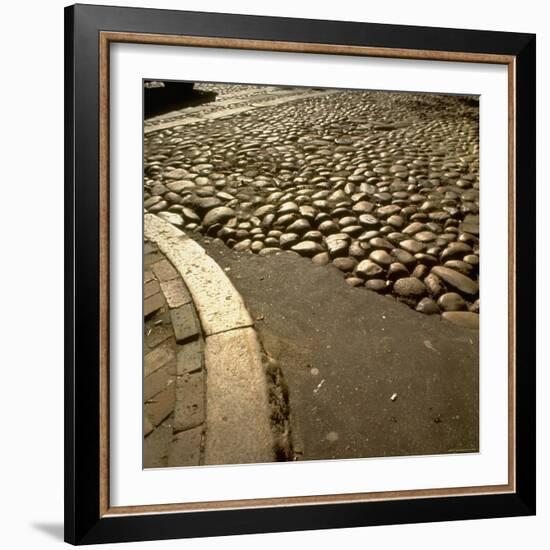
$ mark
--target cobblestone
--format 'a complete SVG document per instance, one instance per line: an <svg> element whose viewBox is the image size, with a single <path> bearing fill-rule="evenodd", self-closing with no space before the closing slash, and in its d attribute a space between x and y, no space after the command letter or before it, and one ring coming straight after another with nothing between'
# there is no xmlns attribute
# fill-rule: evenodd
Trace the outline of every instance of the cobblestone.
<svg viewBox="0 0 550 550"><path fill-rule="evenodd" d="M145 197L149 211L179 214L185 231L197 231L222 241L229 247L242 252L264 255L290 249L319 263L332 263L345 274L351 285L386 293L414 308L422 297L404 297L393 290L399 279L413 276L422 281L437 264L456 271L468 269L468 277L477 285L479 252L479 109L476 97L347 90L290 89L232 85L202 84L219 95L216 102L180 112L180 117L194 116L187 124L153 128L145 137ZM403 265L390 270L391 263L377 264L374 275L357 269L371 253L383 250ZM184 184L169 193L165 187L175 169ZM477 308L478 292L468 294L459 289L469 309ZM214 221L210 211L221 208L234 214ZM328 260L319 261L322 253L329 252ZM408 253L409 262L400 259Z"/></svg>

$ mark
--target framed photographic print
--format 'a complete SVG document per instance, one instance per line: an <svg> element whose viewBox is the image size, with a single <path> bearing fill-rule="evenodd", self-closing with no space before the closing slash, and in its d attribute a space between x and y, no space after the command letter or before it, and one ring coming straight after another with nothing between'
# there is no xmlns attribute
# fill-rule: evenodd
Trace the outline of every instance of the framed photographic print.
<svg viewBox="0 0 550 550"><path fill-rule="evenodd" d="M529 515L535 513L535 272L534 268L535 142L535 36L527 34L81 5L66 7L66 419L66 541L78 544Z"/></svg>

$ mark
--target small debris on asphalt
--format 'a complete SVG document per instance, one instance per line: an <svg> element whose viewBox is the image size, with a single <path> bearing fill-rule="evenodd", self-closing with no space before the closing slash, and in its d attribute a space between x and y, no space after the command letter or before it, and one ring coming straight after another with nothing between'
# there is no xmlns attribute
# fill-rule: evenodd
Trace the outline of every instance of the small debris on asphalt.
<svg viewBox="0 0 550 550"><path fill-rule="evenodd" d="M432 344L429 340L425 340L424 343L425 347L439 354L440 353Z"/></svg>
<svg viewBox="0 0 550 550"><path fill-rule="evenodd" d="M313 391L314 394L318 393L318 392L325 382L325 379L323 379L316 387Z"/></svg>

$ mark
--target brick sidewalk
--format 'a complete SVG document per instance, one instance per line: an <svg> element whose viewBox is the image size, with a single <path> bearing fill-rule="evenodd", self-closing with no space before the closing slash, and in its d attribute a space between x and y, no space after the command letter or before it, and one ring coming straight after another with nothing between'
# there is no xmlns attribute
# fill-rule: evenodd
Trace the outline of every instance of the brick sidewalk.
<svg viewBox="0 0 550 550"><path fill-rule="evenodd" d="M154 244L146 241L144 247L144 330L143 399L144 403L143 420L144 437L143 468L152 468L184 466L196 466L202 463L205 412L204 340L199 320L191 297L179 274Z"/></svg>

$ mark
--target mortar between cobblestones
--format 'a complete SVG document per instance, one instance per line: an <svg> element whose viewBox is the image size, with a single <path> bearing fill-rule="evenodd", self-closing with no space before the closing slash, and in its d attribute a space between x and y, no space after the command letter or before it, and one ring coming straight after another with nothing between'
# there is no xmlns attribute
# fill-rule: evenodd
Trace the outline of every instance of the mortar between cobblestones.
<svg viewBox="0 0 550 550"><path fill-rule="evenodd" d="M217 464L267 462L274 461L274 444L270 421L267 381L264 373L256 331L252 328L253 322L245 306L242 298L221 268L205 251L200 245L188 237L181 231L153 214L145 214L144 219L144 230L145 238L155 243L181 275L190 292L200 319L205 337L205 366L207 378L205 464Z"/></svg>

